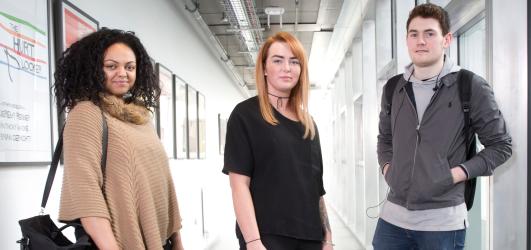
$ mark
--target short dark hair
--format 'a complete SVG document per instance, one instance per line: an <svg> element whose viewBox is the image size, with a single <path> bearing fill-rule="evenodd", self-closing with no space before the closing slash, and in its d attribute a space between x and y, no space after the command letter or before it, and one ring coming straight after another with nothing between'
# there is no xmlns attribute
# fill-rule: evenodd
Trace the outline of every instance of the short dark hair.
<svg viewBox="0 0 531 250"><path fill-rule="evenodd" d="M406 30L409 31L409 24L415 17L430 18L436 19L438 21L442 31L443 36L449 33L450 29L450 21L448 12L441 7L437 5L430 3L426 3L417 6L411 10L407 22Z"/></svg>
<svg viewBox="0 0 531 250"><path fill-rule="evenodd" d="M71 45L67 50L63 52L57 62L54 75L55 81L53 86L57 104L60 113L75 106L80 101L88 100L99 106L100 102L100 94L105 91L105 76L103 70L103 63L105 51L112 45L118 43L123 43L132 49L135 55L137 63L136 76L135 84L130 91L133 98L128 99L140 102L147 108L155 107L161 91L155 75L152 62L146 50L134 33L116 29L109 29L105 27L90 34Z"/></svg>

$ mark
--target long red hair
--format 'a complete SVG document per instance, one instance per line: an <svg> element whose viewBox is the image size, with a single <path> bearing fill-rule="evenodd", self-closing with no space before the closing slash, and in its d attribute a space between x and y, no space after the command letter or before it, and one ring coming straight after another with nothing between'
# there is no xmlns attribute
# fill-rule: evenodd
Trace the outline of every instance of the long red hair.
<svg viewBox="0 0 531 250"><path fill-rule="evenodd" d="M258 53L255 71L257 89L261 113L264 120L273 125L278 124L278 120L274 117L271 105L268 96L268 88L266 79L264 73L266 62L268 55L269 49L273 43L278 42L286 43L290 48L295 57L299 60L301 70L298 82L293 88L290 93L289 105L295 110L297 118L304 125L305 129L303 138L308 138L309 135L312 140L315 135L315 127L312 119L308 111L309 82L308 69L308 60L304 48L298 39L289 33L285 32L278 32L267 39L260 49Z"/></svg>

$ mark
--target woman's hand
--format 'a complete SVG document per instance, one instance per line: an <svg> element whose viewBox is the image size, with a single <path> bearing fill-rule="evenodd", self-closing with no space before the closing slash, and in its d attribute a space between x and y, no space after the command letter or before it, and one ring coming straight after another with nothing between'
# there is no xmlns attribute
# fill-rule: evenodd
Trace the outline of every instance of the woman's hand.
<svg viewBox="0 0 531 250"><path fill-rule="evenodd" d="M177 241L179 242L175 242L172 247L173 250L184 250L183 246L181 241Z"/></svg>
<svg viewBox="0 0 531 250"><path fill-rule="evenodd" d="M267 250L263 244L262 244L261 240L255 240L257 241L253 241L246 244L247 250Z"/></svg>
<svg viewBox="0 0 531 250"><path fill-rule="evenodd" d="M253 201L250 192L250 177L236 173L230 172L229 177L232 193L234 209L235 211L237 222L246 242L247 249L255 249L259 250L266 249L262 244L255 214Z"/></svg>
<svg viewBox="0 0 531 250"><path fill-rule="evenodd" d="M98 248L102 250L118 250L120 249L112 231L111 225L108 219L99 217L84 217L80 219L82 225L84 229L91 238L95 243Z"/></svg>
<svg viewBox="0 0 531 250"><path fill-rule="evenodd" d="M182 243L181 237L180 236L180 232L176 232L178 233L174 233L171 238L172 238L172 250L184 250Z"/></svg>
<svg viewBox="0 0 531 250"><path fill-rule="evenodd" d="M322 246L322 250L332 250L334 249L334 245L331 243L323 242Z"/></svg>

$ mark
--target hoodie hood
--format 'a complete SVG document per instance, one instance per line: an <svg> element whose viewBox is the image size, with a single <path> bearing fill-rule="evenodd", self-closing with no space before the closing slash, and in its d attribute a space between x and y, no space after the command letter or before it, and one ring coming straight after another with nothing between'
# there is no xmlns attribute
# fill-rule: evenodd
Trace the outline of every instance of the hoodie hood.
<svg viewBox="0 0 531 250"><path fill-rule="evenodd" d="M443 67L440 73L440 74L434 76L428 79L416 79L413 75L414 70L414 66L413 63L408 64L405 68L405 72L404 72L403 76L406 81L408 80L412 82L414 84L424 84L433 85L436 81L441 82L440 79L441 79L445 76L451 73L459 71L461 67L454 63L450 58L445 55L445 57Z"/></svg>

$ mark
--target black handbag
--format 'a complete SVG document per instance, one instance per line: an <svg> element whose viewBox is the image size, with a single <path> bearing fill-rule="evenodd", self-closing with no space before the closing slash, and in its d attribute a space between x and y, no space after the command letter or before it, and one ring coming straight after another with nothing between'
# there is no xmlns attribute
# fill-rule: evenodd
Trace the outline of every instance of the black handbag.
<svg viewBox="0 0 531 250"><path fill-rule="evenodd" d="M84 230L79 220L66 223L65 225L60 228L57 227L48 214L44 214L44 210L50 193L60 157L62 152L64 126L54 151L54 152L47 179L41 204L41 211L39 215L18 221L22 232L22 238L16 242L20 244L20 250L46 250L67 249L75 250L98 249ZM107 123L102 110L102 125L103 129L102 144L102 153L101 166L103 175L105 179L106 156L107 154L108 132ZM76 243L72 242L61 232L68 227L75 227Z"/></svg>

